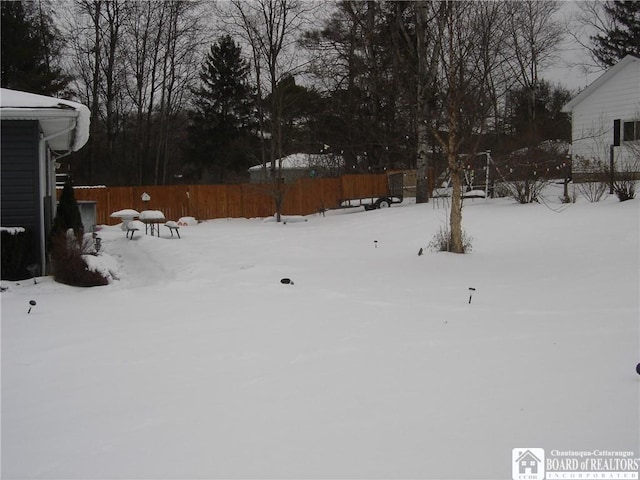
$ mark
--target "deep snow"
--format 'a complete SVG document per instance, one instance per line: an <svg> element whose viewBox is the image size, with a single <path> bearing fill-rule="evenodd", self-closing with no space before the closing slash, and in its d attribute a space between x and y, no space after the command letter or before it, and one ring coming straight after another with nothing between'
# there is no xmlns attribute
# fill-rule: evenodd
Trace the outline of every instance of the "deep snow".
<svg viewBox="0 0 640 480"><path fill-rule="evenodd" d="M117 261L118 279L105 287L81 289L58 284L49 278L11 283L2 295L2 478L511 478L512 448L633 450L640 457L640 378L634 370L640 359L639 200L620 203L612 196L598 203L559 204L554 192L546 205L520 205L506 199L465 201L462 224L473 240L473 252L465 256L427 251L425 247L446 219L445 209L407 203L367 213L360 209L329 212L279 224L258 219L222 219L182 228L180 240L163 227L162 238L140 235L129 241L118 225L101 229L103 251ZM477 288L469 305L469 287ZM38 302L27 315L30 299ZM280 284L286 276L294 285Z"/></svg>

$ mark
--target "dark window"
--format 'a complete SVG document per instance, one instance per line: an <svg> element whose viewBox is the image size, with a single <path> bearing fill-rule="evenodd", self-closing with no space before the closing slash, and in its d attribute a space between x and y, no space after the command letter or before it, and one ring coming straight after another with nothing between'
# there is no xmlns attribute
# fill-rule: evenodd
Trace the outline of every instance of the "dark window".
<svg viewBox="0 0 640 480"><path fill-rule="evenodd" d="M623 141L629 141L640 140L640 121L629 121L623 123Z"/></svg>

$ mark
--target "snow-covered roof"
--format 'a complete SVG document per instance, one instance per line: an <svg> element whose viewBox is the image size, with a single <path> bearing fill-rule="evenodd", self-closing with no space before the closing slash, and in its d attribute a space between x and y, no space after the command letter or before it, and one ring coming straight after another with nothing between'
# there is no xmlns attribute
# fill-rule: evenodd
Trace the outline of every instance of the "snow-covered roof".
<svg viewBox="0 0 640 480"><path fill-rule="evenodd" d="M631 63L636 62L640 62L640 58L630 55L626 55L623 59L607 70L599 77L587 87L569 101L562 109L563 112L572 112L576 105L577 105L592 94L624 68Z"/></svg>
<svg viewBox="0 0 640 480"><path fill-rule="evenodd" d="M571 144L565 141L561 140L545 140L538 144L535 148L550 154L559 155L566 155L570 153L571 148ZM509 154L509 156L520 156L525 155L529 153L530 149L529 147L525 147L514 151Z"/></svg>
<svg viewBox="0 0 640 480"><path fill-rule="evenodd" d="M89 138L90 110L85 106L76 102L24 92L1 88L0 93L0 119L5 120L38 120L45 138L53 151L76 151L86 144Z"/></svg>
<svg viewBox="0 0 640 480"><path fill-rule="evenodd" d="M296 153L282 158L283 159L276 160L276 166L285 170L304 169L321 166L328 166L341 165L342 157L325 154L318 154ZM249 168L249 171L258 171L262 169L264 165L260 164ZM267 162L266 167L268 171L271 167L271 162Z"/></svg>

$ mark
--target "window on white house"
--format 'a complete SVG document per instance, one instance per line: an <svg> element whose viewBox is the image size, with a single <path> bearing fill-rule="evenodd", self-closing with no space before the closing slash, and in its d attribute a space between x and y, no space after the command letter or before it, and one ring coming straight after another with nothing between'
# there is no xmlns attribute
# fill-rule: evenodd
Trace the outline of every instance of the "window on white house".
<svg viewBox="0 0 640 480"><path fill-rule="evenodd" d="M640 121L627 121L623 123L623 141L629 141L640 140Z"/></svg>

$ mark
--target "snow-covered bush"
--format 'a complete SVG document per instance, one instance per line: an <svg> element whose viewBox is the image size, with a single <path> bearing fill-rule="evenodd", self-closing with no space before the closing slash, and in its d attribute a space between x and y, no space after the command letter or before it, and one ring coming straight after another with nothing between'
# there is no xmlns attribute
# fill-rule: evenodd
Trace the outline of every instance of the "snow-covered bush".
<svg viewBox="0 0 640 480"><path fill-rule="evenodd" d="M102 276L110 283L114 280L118 280L120 276L120 266L116 259L109 255L103 252L96 254L83 254L81 258L86 262L88 270L96 272Z"/></svg>
<svg viewBox="0 0 640 480"><path fill-rule="evenodd" d="M109 283L107 278L99 271L90 269L83 256L89 254L93 247L86 241L79 242L72 229L63 234L59 233L52 240L52 247L51 254L53 262L54 274L54 279L58 282L74 286L85 287L106 285Z"/></svg>

